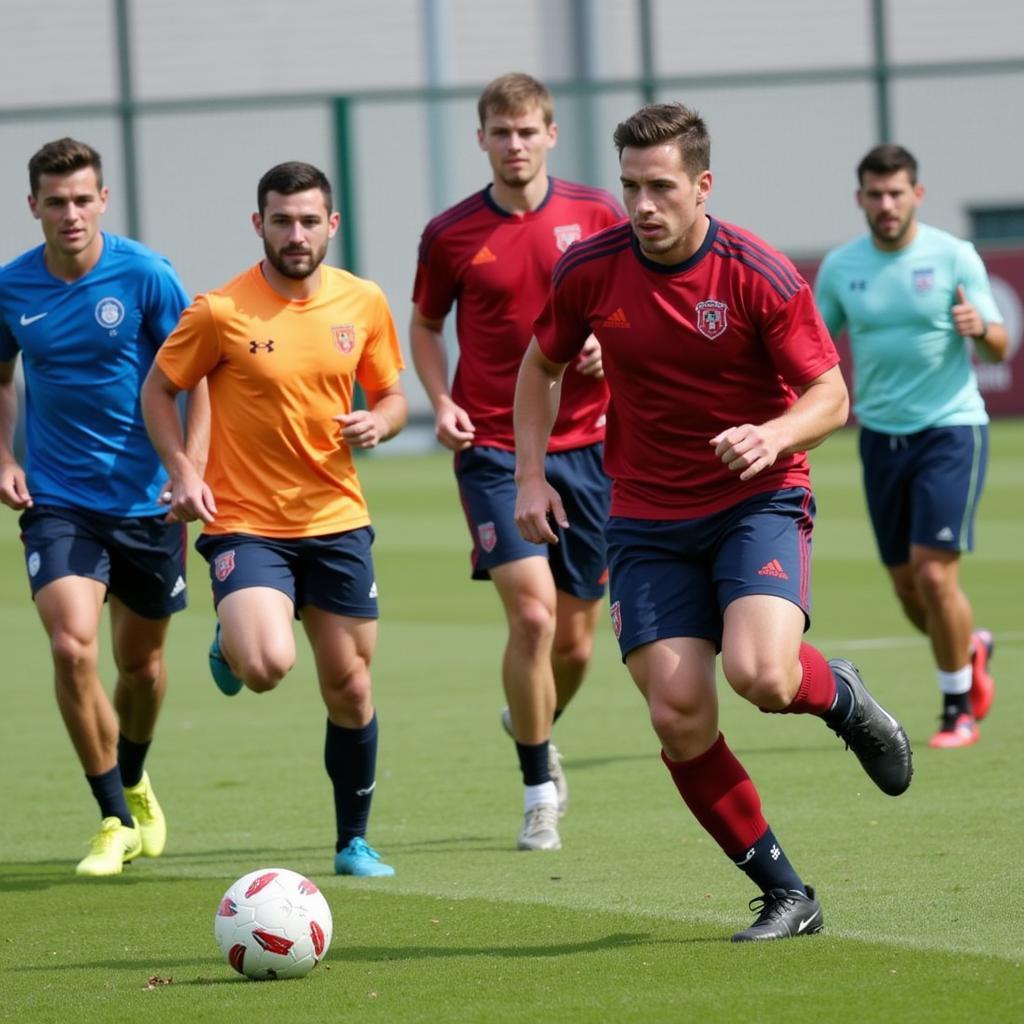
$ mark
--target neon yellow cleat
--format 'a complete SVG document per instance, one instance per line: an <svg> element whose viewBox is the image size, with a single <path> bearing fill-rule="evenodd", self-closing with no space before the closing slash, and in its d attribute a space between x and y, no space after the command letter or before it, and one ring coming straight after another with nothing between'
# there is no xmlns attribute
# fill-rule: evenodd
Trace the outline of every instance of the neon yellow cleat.
<svg viewBox="0 0 1024 1024"><path fill-rule="evenodd" d="M100 831L90 840L91 852L76 866L76 875L97 877L120 874L124 863L137 857L143 848L139 829L124 826L119 818L112 816L102 819Z"/></svg>
<svg viewBox="0 0 1024 1024"><path fill-rule="evenodd" d="M143 772L141 780L133 787L123 789L128 807L137 824L137 829L141 836L141 855L148 857L158 857L164 850L166 838L166 820L151 785L148 773Z"/></svg>

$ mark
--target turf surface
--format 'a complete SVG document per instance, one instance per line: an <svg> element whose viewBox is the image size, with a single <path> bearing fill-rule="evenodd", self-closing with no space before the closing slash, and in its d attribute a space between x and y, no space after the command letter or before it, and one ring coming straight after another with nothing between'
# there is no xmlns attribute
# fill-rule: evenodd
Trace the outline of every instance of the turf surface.
<svg viewBox="0 0 1024 1024"><path fill-rule="evenodd" d="M374 674L381 729L378 789L369 839L399 872L393 880L340 879L331 874L333 814L322 759L323 716L304 639L295 671L274 694L225 699L214 688L204 665L213 622L202 562L191 564L191 607L171 626L171 688L148 766L170 822L169 850L158 861L136 861L117 879L81 881L71 874L96 815L53 702L45 640L27 594L14 514L0 518L0 664L4 826L0 833L0 1021L355 1021L835 1021L1011 1021L1024 1019L1024 950L1020 888L1022 671L1021 576L1020 508L1024 507L1024 422L997 423L975 554L964 560L964 578L980 621L996 633L997 698L977 747L945 753L926 749L939 708L927 646L902 620L876 559L864 511L851 431L840 433L814 455L817 509L812 640L828 654L853 658L877 694L903 719L915 748L916 775L909 793L896 801L879 794L831 733L815 720L762 716L721 687L723 730L759 785L768 819L800 872L820 890L827 933L800 941L737 948L727 938L750 921L750 886L686 814L657 756L657 746L604 622L592 671L579 700L556 727L573 798L560 853L522 854L513 849L520 818L520 792L512 745L500 730L497 670L504 633L492 588L468 580L467 538L445 456L366 458L360 465L375 520L382 623ZM334 941L326 961L303 981L257 984L240 979L222 960L211 935L216 902L233 878L257 867L278 865L307 873L322 886L335 914Z"/></svg>

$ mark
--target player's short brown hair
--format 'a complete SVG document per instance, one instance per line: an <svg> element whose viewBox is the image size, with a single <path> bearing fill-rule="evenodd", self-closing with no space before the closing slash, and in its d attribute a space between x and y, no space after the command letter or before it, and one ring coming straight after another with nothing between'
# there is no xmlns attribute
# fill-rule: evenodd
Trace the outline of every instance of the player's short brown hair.
<svg viewBox="0 0 1024 1024"><path fill-rule="evenodd" d="M692 178L710 168L710 138L705 122L696 111L680 103L647 104L616 127L613 138L620 157L625 147L646 148L673 142L677 143L682 156L683 165Z"/></svg>
<svg viewBox="0 0 1024 1024"><path fill-rule="evenodd" d="M333 210L333 201L331 185L324 172L313 165L298 161L291 161L276 165L266 172L258 183L257 196L258 212L263 217L268 193L272 191L282 195L290 195L318 188L322 193L328 214Z"/></svg>
<svg viewBox="0 0 1024 1024"><path fill-rule="evenodd" d="M917 184L918 164L913 155L904 147L894 144L881 144L874 147L863 157L857 168L858 182L862 187L865 173L888 176L904 169L907 173L911 184Z"/></svg>
<svg viewBox="0 0 1024 1024"><path fill-rule="evenodd" d="M65 176L90 166L94 169L98 187L102 189L102 161L99 153L89 145L69 137L64 137L45 144L30 159L28 165L31 192L33 196L37 196L41 177L43 174Z"/></svg>
<svg viewBox="0 0 1024 1024"><path fill-rule="evenodd" d="M495 79L484 88L478 100L478 114L481 128L483 128L488 114L519 114L536 108L540 109L546 126L552 125L554 108L553 99L548 89L539 81L526 73L508 73Z"/></svg>

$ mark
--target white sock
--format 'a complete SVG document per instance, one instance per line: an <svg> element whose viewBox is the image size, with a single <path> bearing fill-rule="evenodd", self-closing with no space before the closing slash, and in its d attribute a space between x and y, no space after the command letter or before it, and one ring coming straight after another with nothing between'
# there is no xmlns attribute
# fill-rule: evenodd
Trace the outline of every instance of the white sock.
<svg viewBox="0 0 1024 1024"><path fill-rule="evenodd" d="M550 781L537 785L524 787L524 812L528 812L534 807L540 804L546 804L557 805L558 800L556 788L554 782Z"/></svg>
<svg viewBox="0 0 1024 1024"><path fill-rule="evenodd" d="M937 671L938 687L943 694L960 695L970 691L972 683L972 668L970 664L954 672Z"/></svg>

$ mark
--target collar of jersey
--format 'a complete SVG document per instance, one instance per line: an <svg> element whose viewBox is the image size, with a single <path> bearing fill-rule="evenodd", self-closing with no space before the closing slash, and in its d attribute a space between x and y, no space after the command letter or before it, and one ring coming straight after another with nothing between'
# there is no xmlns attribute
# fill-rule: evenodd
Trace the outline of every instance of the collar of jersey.
<svg viewBox="0 0 1024 1024"><path fill-rule="evenodd" d="M546 206L552 197L555 179L549 176L547 193L541 203L535 208L520 214L514 213L506 210L497 204L493 198L492 193L493 184L488 184L483 191L483 197L485 202L493 212L503 217L523 221L527 220L539 214Z"/></svg>
<svg viewBox="0 0 1024 1024"><path fill-rule="evenodd" d="M691 257L684 261L676 264L662 264L649 259L642 253L635 232L631 232L631 243L634 254L641 264L656 273L667 275L675 275L687 272L699 263L710 250L718 234L719 222L709 215L709 227L705 238L700 247Z"/></svg>

